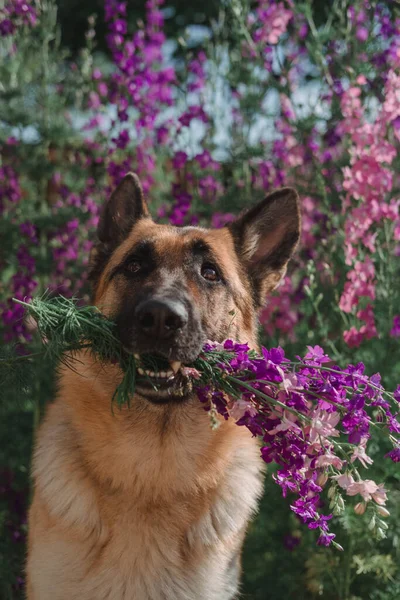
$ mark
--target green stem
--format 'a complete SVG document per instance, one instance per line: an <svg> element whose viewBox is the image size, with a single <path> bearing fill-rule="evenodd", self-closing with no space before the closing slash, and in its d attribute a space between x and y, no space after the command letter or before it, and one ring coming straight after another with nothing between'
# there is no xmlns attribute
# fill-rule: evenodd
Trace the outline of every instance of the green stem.
<svg viewBox="0 0 400 600"><path fill-rule="evenodd" d="M43 356L45 352L44 350L26 355L16 356L18 357L13 357L9 359L4 359L0 358L0 365L11 365L16 362L26 360L33 357L39 356Z"/></svg>
<svg viewBox="0 0 400 600"><path fill-rule="evenodd" d="M243 387L247 389L252 392L255 396L259 397L267 401L268 403L276 405L289 412L295 415L300 419L304 419L307 423L312 421L294 409L289 407L283 403L268 395L255 388L249 384L233 376L227 375L225 379Z"/></svg>
<svg viewBox="0 0 400 600"><path fill-rule="evenodd" d="M353 536L349 536L349 543L347 549L347 556L345 562L344 560L345 566L344 582L343 591L343 600L350 600L351 575L352 555L353 557L354 541Z"/></svg>

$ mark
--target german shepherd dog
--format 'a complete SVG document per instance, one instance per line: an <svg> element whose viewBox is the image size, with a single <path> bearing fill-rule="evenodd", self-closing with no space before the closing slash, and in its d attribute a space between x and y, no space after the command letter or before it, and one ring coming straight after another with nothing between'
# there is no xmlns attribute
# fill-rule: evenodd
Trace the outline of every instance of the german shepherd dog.
<svg viewBox="0 0 400 600"><path fill-rule="evenodd" d="M211 428L209 416L193 393L179 366L195 360L207 339L221 342L228 337L257 347L257 313L267 293L278 285L299 239L299 210L297 193L288 187L272 193L225 228L217 230L156 224L150 217L138 177L128 173L105 205L99 224L98 241L91 257L91 272L94 288L93 302L116 323L123 348L141 358L150 353L159 357L158 370L149 370L143 361L130 407L112 411L111 398L122 373L116 364L103 365L82 350L75 370L61 370L58 392L38 432L33 463L34 496L29 515L29 542L27 566L27 596L29 600L232 600L239 592L240 556L246 529L262 491L262 464L258 445L246 428L237 426L233 419L222 420L218 429Z"/></svg>

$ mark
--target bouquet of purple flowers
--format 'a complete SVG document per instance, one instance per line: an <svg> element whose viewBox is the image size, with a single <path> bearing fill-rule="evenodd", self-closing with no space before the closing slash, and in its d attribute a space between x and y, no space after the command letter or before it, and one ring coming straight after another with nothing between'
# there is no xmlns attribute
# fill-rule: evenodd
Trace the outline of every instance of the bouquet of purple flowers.
<svg viewBox="0 0 400 600"><path fill-rule="evenodd" d="M368 513L370 530L379 538L385 537L386 524L381 518L390 515L385 506L387 497L384 485L361 476L359 467L366 468L374 461L367 453L369 441L380 431L387 435L390 449L385 456L395 462L400 462L400 424L399 419L400 385L393 394L385 391L380 382L379 374L367 377L362 363L342 369L334 365L320 346L310 347L304 358L298 357L296 361L289 361L281 348L263 349L261 354L251 351L247 345L228 340L222 344L210 343L205 345L203 355L196 362L200 368L183 368L187 375L195 378L197 395L214 417L217 412L225 418L234 418L238 426L245 426L262 440L261 455L266 463L275 462L279 467L273 478L281 488L285 497L289 491L296 496L290 508L311 529L319 529L318 544L340 546L334 541L335 533L329 533L329 520L344 510L346 496L355 496L358 501L353 508L357 514ZM327 489L330 514L321 514L324 504L320 495Z"/></svg>

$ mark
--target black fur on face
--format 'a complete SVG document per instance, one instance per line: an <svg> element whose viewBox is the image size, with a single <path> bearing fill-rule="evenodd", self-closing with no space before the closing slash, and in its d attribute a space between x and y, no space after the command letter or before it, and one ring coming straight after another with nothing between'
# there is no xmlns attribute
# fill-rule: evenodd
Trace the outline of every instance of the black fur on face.
<svg viewBox="0 0 400 600"><path fill-rule="evenodd" d="M149 245L146 245L146 251L141 250L140 272L133 274L128 271L134 260L135 266L138 260L137 247L116 270L112 277L120 280L117 285L124 289L116 320L118 334L125 348L138 354L155 352L171 360L190 362L197 357L205 340L205 333L202 328L200 311L191 297L186 283L187 275L184 268L171 270L165 267L161 258L150 252Z"/></svg>
<svg viewBox="0 0 400 600"><path fill-rule="evenodd" d="M108 316L116 321L118 334L125 349L141 357L156 355L161 361L157 366L161 374L172 363L190 363L199 355L205 340L222 341L227 337L256 344L256 315L267 293L278 285L299 238L299 215L297 193L290 189L280 190L246 212L227 228L212 230L193 227L180 228L153 223L136 176L130 174L125 177L106 205L99 223L99 240L91 259L96 304L107 307ZM182 378L174 377L169 384L158 387L157 373L152 373L153 380L147 387L143 381L142 393L154 401L186 394Z"/></svg>

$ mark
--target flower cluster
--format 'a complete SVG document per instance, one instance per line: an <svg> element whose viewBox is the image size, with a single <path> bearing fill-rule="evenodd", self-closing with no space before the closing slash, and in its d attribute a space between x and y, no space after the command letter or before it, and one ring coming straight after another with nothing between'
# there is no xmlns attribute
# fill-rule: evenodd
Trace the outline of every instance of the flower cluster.
<svg viewBox="0 0 400 600"><path fill-rule="evenodd" d="M319 529L318 544L329 545L336 535L329 532L328 523L334 514L340 514L344 509L346 495L361 498L355 507L356 513L362 514L368 508L377 536L383 538L386 525L382 518L389 514L384 506L387 498L384 485L361 477L359 467L367 468L374 461L367 453L368 442L375 436L375 429L382 429L394 447L387 456L397 463L400 459L400 385L392 395L383 389L379 375L365 376L364 364L350 365L344 369L335 366L319 346L309 348L304 358L297 357L297 361L289 361L281 348L262 349L261 355L249 350L248 345L228 340L222 344L208 343L204 348L204 360L213 364L214 372L212 380L201 371L197 375L196 390L206 409L235 419L238 426L246 426L252 434L262 439L261 455L265 462L278 464L279 469L273 477L285 496L290 493L293 498L290 509L311 529ZM326 515L321 512L325 505L322 494L326 490L332 512Z"/></svg>
<svg viewBox="0 0 400 600"><path fill-rule="evenodd" d="M335 246L339 231L345 231L344 259L347 278L342 295L337 304L345 314L341 322L348 324L343 333L343 340L352 348L379 335L389 325L375 322L375 278L369 279L369 294L353 296L357 301L349 310L349 289L363 285L361 264L382 260L382 248L389 255L399 255L399 214L398 181L395 164L399 156L400 82L398 77L400 20L392 16L390 7L379 3L361 2L349 8L346 17L354 40L354 64L366 64L374 39L379 50L370 59L374 66L370 71L349 66L351 51L347 41L324 40L310 13L299 11L295 3L289 1L259 2L247 21L253 38L243 43L247 54L264 65L251 80L261 88L277 77L281 83L280 104L273 124L275 135L270 159L254 161L253 187L265 189L287 184L302 188L314 210L310 213L305 210L302 259L313 259L320 274L324 272L325 247ZM312 127L299 133L298 124L304 116L304 104L299 97L310 58L318 63L320 69L321 90L312 110L323 115L324 126L322 135L316 117ZM284 305L292 323L300 323L303 315L290 281L286 280L276 302ZM295 338L297 327L289 329L289 320L280 319L275 323L267 322L267 334L278 333ZM246 93L240 85L238 125L246 108ZM305 49L304 41L306 34L319 45L315 55ZM266 111L260 110L260 123ZM273 315L274 299L269 301ZM375 93L379 87L383 88L382 94Z"/></svg>
<svg viewBox="0 0 400 600"><path fill-rule="evenodd" d="M5 342L11 342L16 339L25 340L31 340L31 335L24 320L24 310L22 306L13 302L12 298L23 300L31 297L33 292L37 288L36 269L35 261L29 249L29 244L35 244L38 242L35 227L29 222L23 222L20 226L20 233L25 240L17 249L16 257L18 262L18 269L11 279L11 291L12 295L4 305L0 305L2 309L2 320L5 328L4 335Z"/></svg>
<svg viewBox="0 0 400 600"><path fill-rule="evenodd" d="M345 252L346 264L353 266L347 275L348 282L345 286L340 301L340 307L344 312L352 313L355 308L357 318L366 323L358 329L354 326L344 332L344 338L350 346L357 346L365 339L369 339L377 335L373 310L371 302L375 299L375 280L374 265L369 255L376 254L378 231L376 224L391 222L397 226L400 221L399 211L400 199L393 196L394 178L390 167L397 154L396 147L388 134L394 121L400 117L400 78L390 69L386 83L384 93L386 99L374 122L367 120L362 102L362 89L367 83L365 76L359 76L356 85L349 88L341 97L341 105L344 118L340 126L340 132L348 134L351 141L350 154L350 166L344 167L343 189L346 193L343 207L347 214L345 226ZM360 309L359 304L366 298L369 302L364 309ZM365 255L364 261L360 262L360 255Z"/></svg>
<svg viewBox="0 0 400 600"><path fill-rule="evenodd" d="M35 7L27 0L5 0L3 8L0 8L0 35L4 37L13 35L18 27L22 25L35 26L37 21L37 12Z"/></svg>
<svg viewBox="0 0 400 600"><path fill-rule="evenodd" d="M22 194L19 182L18 176L14 168L8 165L6 165L0 168L0 216L6 208L8 208L14 204L18 203Z"/></svg>
<svg viewBox="0 0 400 600"><path fill-rule="evenodd" d="M113 144L108 152L108 171L114 184L133 166L141 178L146 193L154 182L153 174L156 166L153 153L154 138L161 134L157 120L161 111L173 104L173 87L176 77L173 66L165 65L162 49L166 39L163 30L164 18L160 8L164 0L147 0L146 5L146 20L131 37L128 33L127 16L127 3L114 0L105 0L105 15L109 30L107 39L116 69L107 83L98 69L96 76L99 95L105 95L106 100L117 108L117 118L111 126L119 129L118 134L112 139ZM137 151L134 165L118 160L118 150L124 150L132 140L132 133L125 127L119 128L129 121L132 106L136 112L135 131L136 142L140 139L140 146ZM164 138L168 137L168 129L164 123ZM96 93L96 97L100 105L100 98Z"/></svg>

